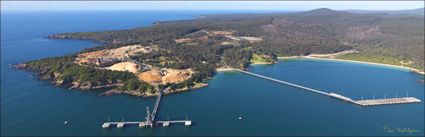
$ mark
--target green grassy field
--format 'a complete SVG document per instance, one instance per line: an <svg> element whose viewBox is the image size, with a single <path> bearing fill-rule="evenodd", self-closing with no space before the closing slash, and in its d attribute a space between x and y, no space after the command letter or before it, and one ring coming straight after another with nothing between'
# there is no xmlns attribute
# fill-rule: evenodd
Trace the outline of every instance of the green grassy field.
<svg viewBox="0 0 425 137"><path fill-rule="evenodd" d="M252 54L252 58L251 58L250 62L255 63L272 63L273 61L273 59L269 57L264 56L259 54Z"/></svg>

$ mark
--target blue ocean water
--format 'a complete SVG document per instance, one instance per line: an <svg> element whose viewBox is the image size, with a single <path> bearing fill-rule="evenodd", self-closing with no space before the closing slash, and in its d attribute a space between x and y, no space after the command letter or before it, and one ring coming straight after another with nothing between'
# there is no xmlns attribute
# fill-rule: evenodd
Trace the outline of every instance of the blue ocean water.
<svg viewBox="0 0 425 137"><path fill-rule="evenodd" d="M112 96L98 96L99 91L84 92L51 86L47 81L40 81L30 72L10 69L10 64L54 56L60 56L98 45L94 42L75 40L58 40L46 39L47 35L66 32L95 31L124 29L147 26L156 21L192 19L201 14L234 13L244 13L252 11L90 11L82 12L59 12L55 13L37 12L17 12L1 14L1 135L81 135L90 136L101 135L105 136L124 135L323 135L365 135L424 136L424 103L368 107L364 108L327 97L235 72L220 72L210 82L208 87L188 92L164 96L159 109L158 119L185 119L186 116L194 122L193 126L172 125L168 128L156 128L140 129L136 126L130 126L123 129L102 130L101 125L109 116L111 120L142 120L145 116L145 106L154 106L155 98L141 98L122 95ZM302 59L282 60L276 65L252 65L250 71L325 91L339 93L355 99L368 98L383 98L386 93L388 97L397 95L402 96L409 92L409 95L424 100L424 83L418 82L425 77L402 70L377 66L342 62ZM412 133L400 132L385 132L384 127L409 129L417 131ZM70 121L66 126L63 121Z"/></svg>

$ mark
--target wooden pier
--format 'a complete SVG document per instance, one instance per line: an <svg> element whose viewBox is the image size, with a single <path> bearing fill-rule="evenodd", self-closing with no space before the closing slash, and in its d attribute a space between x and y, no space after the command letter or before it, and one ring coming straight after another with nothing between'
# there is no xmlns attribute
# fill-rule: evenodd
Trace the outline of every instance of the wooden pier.
<svg viewBox="0 0 425 137"><path fill-rule="evenodd" d="M284 81L257 74L251 72L245 71L238 69L233 69L233 70L247 74L253 76L261 78L279 83L302 89L308 91L331 97L347 102L362 106L373 106L380 105L399 104L414 103L418 103L422 101L414 97L410 97L390 98L382 99L362 100L354 100L348 97L335 93L330 92L330 93L310 88L306 87L296 84Z"/></svg>

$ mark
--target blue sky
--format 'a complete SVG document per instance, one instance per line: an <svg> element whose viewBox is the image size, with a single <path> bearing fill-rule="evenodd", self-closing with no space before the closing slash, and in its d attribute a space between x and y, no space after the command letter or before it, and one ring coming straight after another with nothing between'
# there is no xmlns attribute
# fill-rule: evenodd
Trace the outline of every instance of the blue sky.
<svg viewBox="0 0 425 137"><path fill-rule="evenodd" d="M337 10L355 9L370 10L389 10L412 9L424 7L424 1L349 1L118 1L44 1L1 1L1 11L27 11L60 10L287 10L309 10L319 8L329 8Z"/></svg>

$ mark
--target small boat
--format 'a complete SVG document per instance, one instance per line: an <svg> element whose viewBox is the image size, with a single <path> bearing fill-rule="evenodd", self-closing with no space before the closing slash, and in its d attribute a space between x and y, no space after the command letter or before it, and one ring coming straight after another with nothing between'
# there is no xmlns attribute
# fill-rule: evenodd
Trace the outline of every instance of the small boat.
<svg viewBox="0 0 425 137"><path fill-rule="evenodd" d="M64 124L68 124L68 121L64 121Z"/></svg>

